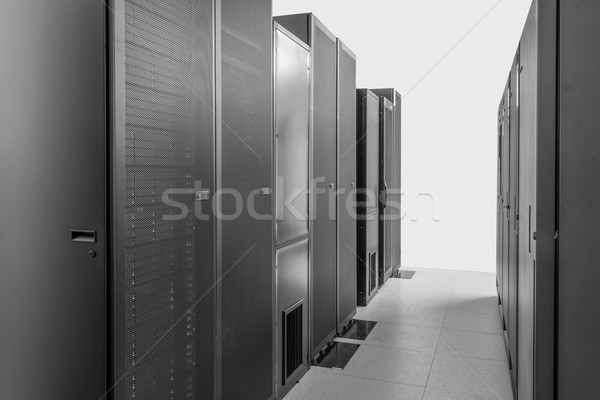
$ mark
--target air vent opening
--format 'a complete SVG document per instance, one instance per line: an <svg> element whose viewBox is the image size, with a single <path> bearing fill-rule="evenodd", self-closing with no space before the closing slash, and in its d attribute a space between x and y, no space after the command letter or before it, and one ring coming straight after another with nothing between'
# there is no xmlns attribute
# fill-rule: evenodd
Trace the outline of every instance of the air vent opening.
<svg viewBox="0 0 600 400"><path fill-rule="evenodd" d="M301 301L285 311L283 317L284 324L283 329L283 367L283 386L287 381L298 369L303 363L302 357L303 341L303 302Z"/></svg>

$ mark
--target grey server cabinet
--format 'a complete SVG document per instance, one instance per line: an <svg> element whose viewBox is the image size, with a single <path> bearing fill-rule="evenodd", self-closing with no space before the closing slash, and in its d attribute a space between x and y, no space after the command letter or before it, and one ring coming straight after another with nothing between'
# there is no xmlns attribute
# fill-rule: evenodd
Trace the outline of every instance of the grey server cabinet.
<svg viewBox="0 0 600 400"><path fill-rule="evenodd" d="M338 180L337 218L338 226L337 289L337 329L340 333L356 313L357 299L357 288L356 271L357 267L356 250L357 233L355 200L356 180L356 55L338 38L337 55L337 102L338 122L337 126L338 146L337 166Z"/></svg>
<svg viewBox="0 0 600 400"><path fill-rule="evenodd" d="M379 131L380 127L379 120L379 97L367 89L357 89L357 130L356 137L357 167L357 300L358 306L366 306L378 292L378 265L379 231L378 227L379 215L378 201L379 191Z"/></svg>
<svg viewBox="0 0 600 400"><path fill-rule="evenodd" d="M385 213L389 222L389 226L388 230L390 238L384 240L389 246L389 248L388 276L396 274L401 265L401 225L402 219L401 202L402 198L401 191L401 95L394 88L386 88L382 89L371 89L372 92L379 96L383 97L392 103L393 110L391 117L388 110L384 116L385 120L381 121L391 133L387 134L386 145L384 146L385 165L385 170L387 170L387 177L383 179L386 185L385 206Z"/></svg>
<svg viewBox="0 0 600 400"><path fill-rule="evenodd" d="M310 303L310 344L312 356L317 356L322 349L327 346L337 331L336 315L337 249L336 192L337 180L337 134L337 121L336 80L337 62L336 58L337 38L312 14L297 14L275 17L276 21L310 46L311 55L311 164L311 198L310 219L312 240L311 244Z"/></svg>
<svg viewBox="0 0 600 400"><path fill-rule="evenodd" d="M596 75L600 65L600 52L596 39L600 34L597 22L600 17L600 4L593 1L560 0L556 1L534 1L520 42L516 60L513 64L509 86L512 97L504 106L510 110L508 132L517 142L504 147L502 151L516 152L517 156L502 154L510 164L509 171L502 170L508 177L502 191L511 194L510 215L516 210L517 240L511 238L514 226L507 226L506 242L499 241L498 248L508 247L508 268L499 266L509 278L502 277L503 308L508 307L508 340L513 366L516 362L516 390L519 400L540 399L600 398L600 390L595 383L598 375L597 360L600 356L600 344L597 339L600 317L594 310L600 309L600 296L597 289L600 275L597 265L600 252L596 242L600 234L600 216L596 210L600 195L597 178L600 173L600 159L596 150L600 145L597 129L599 120L600 88ZM517 258L516 268L510 266ZM513 327L516 323L516 339Z"/></svg>
<svg viewBox="0 0 600 400"><path fill-rule="evenodd" d="M499 258L498 270L500 275L496 282L502 282L498 286L501 313L508 352L509 365L511 369L511 378L514 386L517 380L518 365L517 360L517 298L518 246L519 200L518 196L519 174L519 111L518 104L519 100L520 66L519 53L517 52L499 109L498 154L498 160L499 164L498 175L500 185L498 195L498 227L500 236L498 240Z"/></svg>
<svg viewBox="0 0 600 400"><path fill-rule="evenodd" d="M275 227L276 305L275 335L276 339L275 379L277 398L282 398L308 369L309 348L308 339L309 293L308 289L309 275L309 163L310 131L309 127L310 101L310 50L304 42L275 22L274 27L274 82L275 178L275 208L276 212Z"/></svg>
<svg viewBox="0 0 600 400"><path fill-rule="evenodd" d="M10 55L0 66L2 81L0 132L0 374L0 398L84 399L273 398L273 274L272 231L271 28L271 2L260 0L250 7L235 1L169 1L115 0L109 2L62 0L52 2L28 0L7 4L0 18L2 38L21 38L1 41L2 53ZM223 189L229 188L245 196L253 190L267 195L254 197L254 206L265 218L250 219L243 210L240 217L228 220L235 206Z"/></svg>
<svg viewBox="0 0 600 400"><path fill-rule="evenodd" d="M379 162L379 196L378 200L379 214L379 286L382 286L392 275L391 255L392 239L392 228L391 223L392 209L388 205L388 181L391 181L393 172L392 163L393 163L394 109L393 102L380 95Z"/></svg>
<svg viewBox="0 0 600 400"><path fill-rule="evenodd" d="M104 45L106 30L106 9L101 2L72 0L47 1L26 0L4 3L0 15L0 50L3 56L0 65L0 80L3 89L0 93L0 397L4 399L99 399L106 390L107 366L105 342L108 334L105 325L108 296L106 291L107 241L107 123Z"/></svg>

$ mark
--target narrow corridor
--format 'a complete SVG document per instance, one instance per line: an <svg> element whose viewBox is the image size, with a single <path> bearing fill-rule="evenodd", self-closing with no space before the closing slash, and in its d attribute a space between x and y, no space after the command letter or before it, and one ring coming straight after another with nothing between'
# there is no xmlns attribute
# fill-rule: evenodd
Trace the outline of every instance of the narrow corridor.
<svg viewBox="0 0 600 400"><path fill-rule="evenodd" d="M344 369L330 369L313 366L288 395L285 400L381 399L412 400L513 400L501 320L498 309L494 273L488 273L425 269L410 269L416 271L412 279L390 279L367 308L359 308L355 319L378 322L365 341L342 339L335 340L362 344Z"/></svg>

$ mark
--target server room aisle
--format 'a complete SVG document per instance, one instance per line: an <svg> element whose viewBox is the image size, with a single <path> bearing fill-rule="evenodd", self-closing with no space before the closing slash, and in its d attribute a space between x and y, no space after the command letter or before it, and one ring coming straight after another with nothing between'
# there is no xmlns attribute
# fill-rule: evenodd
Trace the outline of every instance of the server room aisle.
<svg viewBox="0 0 600 400"><path fill-rule="evenodd" d="M412 279L390 279L369 306L359 309L355 319L377 321L376 326L364 341L342 340L362 344L343 370L313 367L290 392L286 400L380 399L409 400L513 400L501 320L498 308L494 273L487 273L426 269L417 269Z"/></svg>

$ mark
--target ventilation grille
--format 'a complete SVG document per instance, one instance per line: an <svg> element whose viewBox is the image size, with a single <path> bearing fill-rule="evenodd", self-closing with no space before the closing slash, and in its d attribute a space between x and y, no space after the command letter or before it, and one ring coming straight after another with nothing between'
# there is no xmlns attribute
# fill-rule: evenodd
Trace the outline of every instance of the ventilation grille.
<svg viewBox="0 0 600 400"><path fill-rule="evenodd" d="M214 301L210 291L214 277L212 246L213 221L199 221L194 217L194 191L201 181L204 188L212 185L212 160L213 122L211 109L213 94L212 1L168 0L125 0L126 111L125 148L126 176L125 239L125 347L124 356L126 375L118 389L119 399L204 399L213 397L213 365ZM171 200L181 203L189 210L188 216L163 202L163 193L168 193Z"/></svg>
<svg viewBox="0 0 600 400"><path fill-rule="evenodd" d="M369 295L375 290L377 283L377 267L378 269L377 260L377 253L378 252L374 251L369 254Z"/></svg>
<svg viewBox="0 0 600 400"><path fill-rule="evenodd" d="M285 386L287 380L303 363L302 359L303 337L303 305L301 303L284 312L284 325L283 330L284 338L283 365L285 366L283 379L283 383Z"/></svg>

